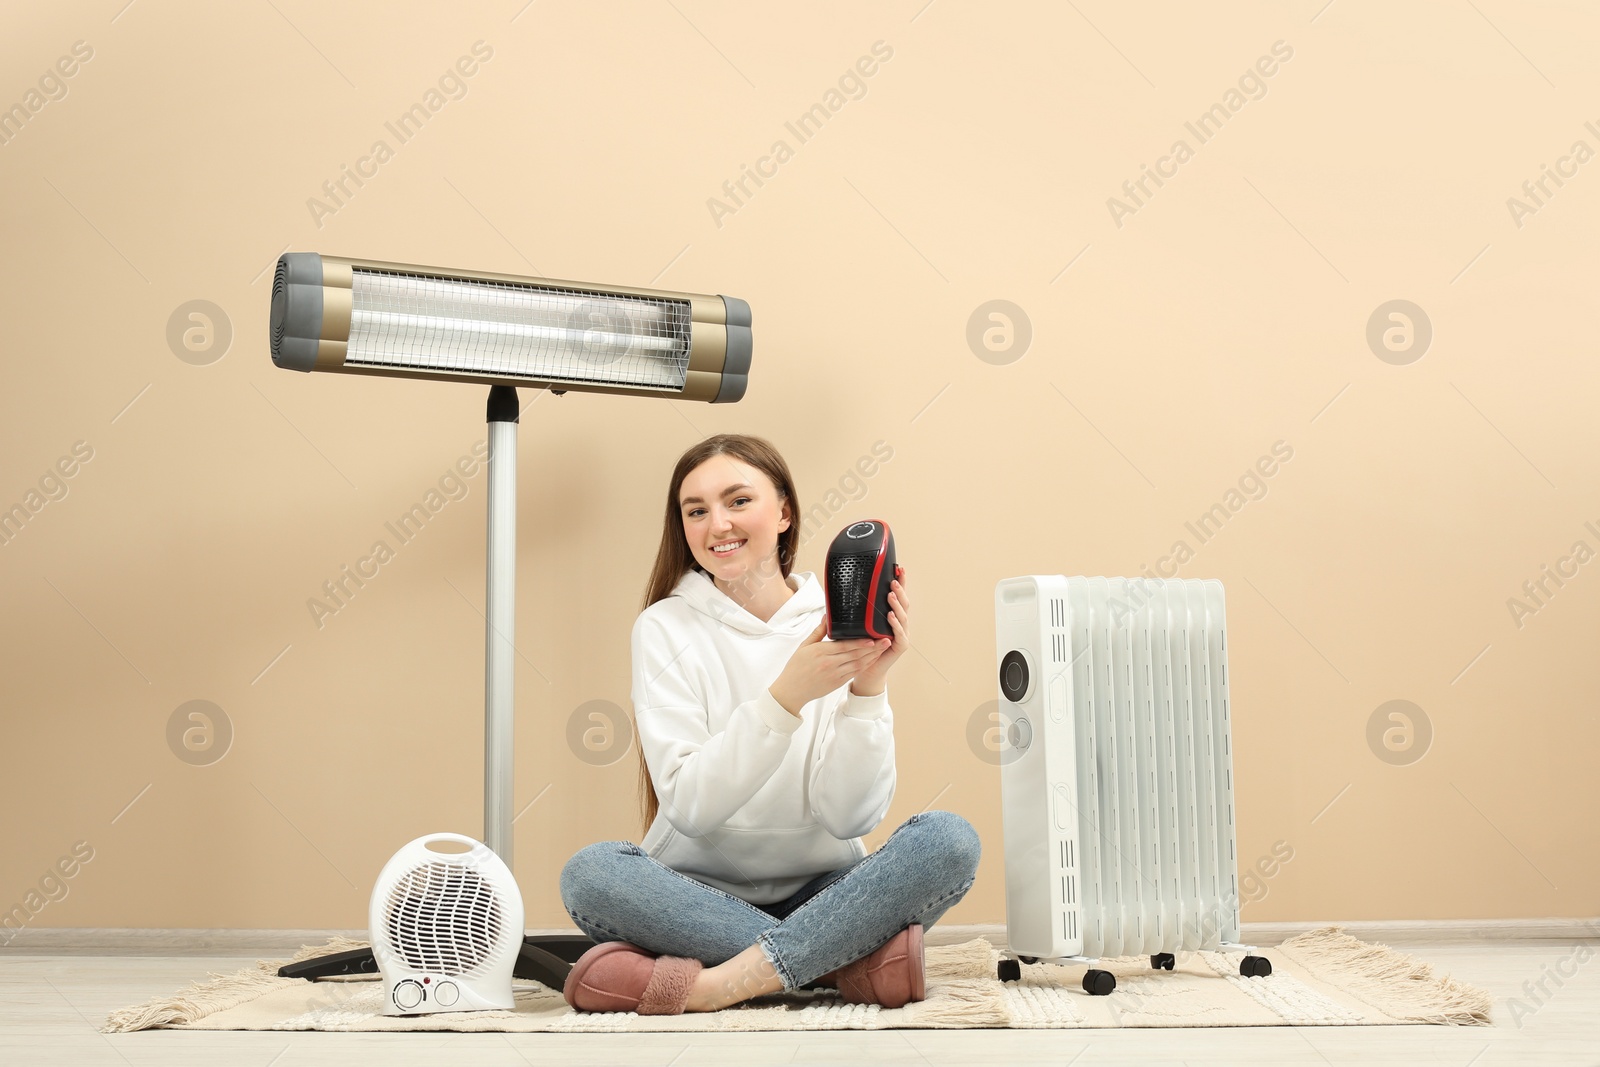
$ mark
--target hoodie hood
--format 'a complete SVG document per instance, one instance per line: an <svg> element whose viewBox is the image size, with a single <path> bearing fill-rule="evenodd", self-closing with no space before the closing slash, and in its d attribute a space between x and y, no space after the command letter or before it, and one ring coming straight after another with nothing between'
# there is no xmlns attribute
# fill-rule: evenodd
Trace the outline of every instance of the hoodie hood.
<svg viewBox="0 0 1600 1067"><path fill-rule="evenodd" d="M818 622L813 613L825 610L823 591L813 572L792 572L785 581L795 593L780 606L769 621L761 621L716 587L709 575L697 569L692 569L684 574L669 596L680 598L700 613L736 631L753 636L762 636L775 633L791 633L798 629L811 630Z"/></svg>

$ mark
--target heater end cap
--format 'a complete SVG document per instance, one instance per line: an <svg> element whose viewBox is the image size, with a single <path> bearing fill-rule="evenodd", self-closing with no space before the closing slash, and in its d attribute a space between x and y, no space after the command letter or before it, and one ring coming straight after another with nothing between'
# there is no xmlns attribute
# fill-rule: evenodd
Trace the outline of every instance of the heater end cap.
<svg viewBox="0 0 1600 1067"><path fill-rule="evenodd" d="M719 392L711 403L730 403L737 402L742 399L746 391L748 382L748 376L743 374L734 375L723 372Z"/></svg>
<svg viewBox="0 0 1600 1067"><path fill-rule="evenodd" d="M285 252L278 259L278 281L296 284L307 284L321 286L323 282L322 255L312 252Z"/></svg>
<svg viewBox="0 0 1600 1067"><path fill-rule="evenodd" d="M269 326L269 345L273 362L280 367L310 372L316 365L323 320L322 260L318 253L284 253L278 260L273 286Z"/></svg>
<svg viewBox="0 0 1600 1067"><path fill-rule="evenodd" d="M752 327L752 321L750 305L745 300L725 295L720 295L725 305L725 323L730 326L741 326L747 328Z"/></svg>
<svg viewBox="0 0 1600 1067"><path fill-rule="evenodd" d="M745 395L753 348L750 307L748 303L738 298L722 295L726 310L726 348L720 389L712 403L729 403L739 401Z"/></svg>

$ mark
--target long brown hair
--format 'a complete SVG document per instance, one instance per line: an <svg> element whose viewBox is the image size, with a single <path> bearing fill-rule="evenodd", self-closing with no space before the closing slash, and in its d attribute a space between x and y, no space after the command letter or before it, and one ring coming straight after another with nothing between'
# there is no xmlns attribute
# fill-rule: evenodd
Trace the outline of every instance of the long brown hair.
<svg viewBox="0 0 1600 1067"><path fill-rule="evenodd" d="M765 439L741 434L719 434L702 440L683 453L675 465L666 500L662 538L641 606L641 611L670 595L684 575L693 570L701 570L688 546L678 495L686 476L708 459L721 455L730 455L763 472L770 479L779 496L780 509L787 502L791 525L777 536L777 555L782 577L788 579L800 541L800 504L790 470L778 450ZM660 806L641 744L638 752L639 786L643 827L641 834L648 831Z"/></svg>

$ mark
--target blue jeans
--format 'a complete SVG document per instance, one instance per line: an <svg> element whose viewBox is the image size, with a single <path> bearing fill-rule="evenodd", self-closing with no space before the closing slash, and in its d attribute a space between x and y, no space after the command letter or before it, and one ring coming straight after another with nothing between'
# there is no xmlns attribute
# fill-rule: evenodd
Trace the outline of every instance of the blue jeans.
<svg viewBox="0 0 1600 1067"><path fill-rule="evenodd" d="M911 923L930 928L972 886L981 851L978 835L963 817L947 811L926 811L909 817L875 852L840 869L817 876L785 900L756 906L663 865L630 841L604 841L580 849L563 867L559 886L565 908L580 930L597 942L623 940L656 954L694 958L712 967L759 943L788 991L794 990L874 951Z"/></svg>

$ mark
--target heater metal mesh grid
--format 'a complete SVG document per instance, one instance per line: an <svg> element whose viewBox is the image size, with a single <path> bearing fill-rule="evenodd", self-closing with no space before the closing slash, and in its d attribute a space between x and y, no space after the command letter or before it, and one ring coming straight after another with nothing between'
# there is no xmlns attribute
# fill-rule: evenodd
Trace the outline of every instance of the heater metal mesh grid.
<svg viewBox="0 0 1600 1067"><path fill-rule="evenodd" d="M490 961L500 943L503 918L494 887L473 868L457 863L429 862L406 872L392 888L385 903L385 927L391 948L414 971L456 977L473 977L477 968Z"/></svg>
<svg viewBox="0 0 1600 1067"><path fill-rule="evenodd" d="M837 618L831 621L842 627L855 627L864 625L867 621L864 611L876 557L873 553L852 556L844 555L837 556L835 568L829 576L831 603L839 607Z"/></svg>
<svg viewBox="0 0 1600 1067"><path fill-rule="evenodd" d="M687 378L692 311L687 301L564 291L529 285L420 276L358 267L352 271L352 311L346 363L500 375L538 380L592 382L681 391Z"/></svg>

